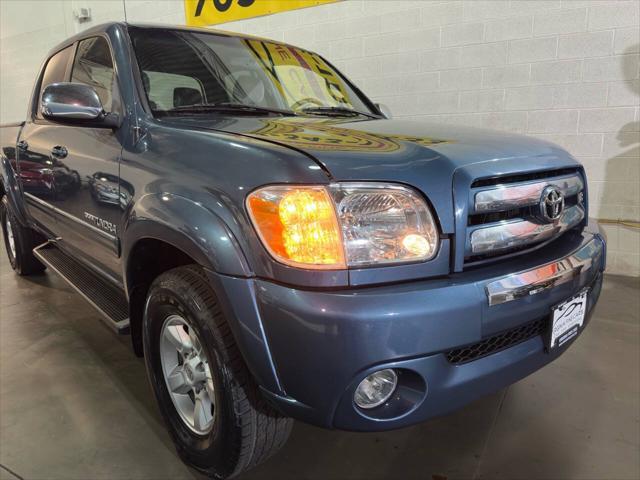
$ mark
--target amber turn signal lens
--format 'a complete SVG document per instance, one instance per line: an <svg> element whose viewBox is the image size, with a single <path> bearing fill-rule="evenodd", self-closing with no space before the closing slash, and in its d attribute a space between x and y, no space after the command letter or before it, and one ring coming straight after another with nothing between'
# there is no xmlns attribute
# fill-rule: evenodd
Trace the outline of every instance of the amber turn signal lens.
<svg viewBox="0 0 640 480"><path fill-rule="evenodd" d="M324 187L299 187L271 186L252 192L247 199L247 206L252 221L263 243L272 255L282 263L303 268L326 269L340 269L346 267L341 234L333 203Z"/></svg>

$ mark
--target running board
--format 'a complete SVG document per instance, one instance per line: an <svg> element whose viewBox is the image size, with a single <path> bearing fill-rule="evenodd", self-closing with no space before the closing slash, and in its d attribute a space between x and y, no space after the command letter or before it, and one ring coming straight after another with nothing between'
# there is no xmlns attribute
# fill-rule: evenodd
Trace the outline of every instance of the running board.
<svg viewBox="0 0 640 480"><path fill-rule="evenodd" d="M124 293L115 286L103 279L69 255L57 247L54 242L48 242L33 249L34 255L43 263L58 274L65 280L101 314L107 326L119 334L129 334L128 303Z"/></svg>

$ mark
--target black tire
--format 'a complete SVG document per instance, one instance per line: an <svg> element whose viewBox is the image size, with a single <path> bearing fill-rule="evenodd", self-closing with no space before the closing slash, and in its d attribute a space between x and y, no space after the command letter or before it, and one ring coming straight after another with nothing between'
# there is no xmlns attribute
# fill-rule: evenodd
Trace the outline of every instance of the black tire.
<svg viewBox="0 0 640 480"><path fill-rule="evenodd" d="M0 221L2 226L5 248L10 263L15 272L21 275L29 275L42 272L47 267L39 261L33 254L33 248L44 242L43 238L30 228L22 226L10 209L6 195L2 199L0 209ZM13 235L13 241L15 249L15 254L11 251L9 239L9 228L8 221Z"/></svg>
<svg viewBox="0 0 640 480"><path fill-rule="evenodd" d="M228 324L204 273L199 267L191 265L167 271L155 279L149 290L143 320L143 332L144 354L148 376L162 413L179 455L184 462L205 474L217 479L223 479L234 476L263 462L278 451L288 439L293 423L292 419L285 417L265 402L236 345ZM164 321L172 315L179 315L186 321L200 339L210 367L215 387L215 407L213 411L214 423L211 431L205 435L197 435L186 425L175 408L165 381L160 356L160 345Z"/></svg>

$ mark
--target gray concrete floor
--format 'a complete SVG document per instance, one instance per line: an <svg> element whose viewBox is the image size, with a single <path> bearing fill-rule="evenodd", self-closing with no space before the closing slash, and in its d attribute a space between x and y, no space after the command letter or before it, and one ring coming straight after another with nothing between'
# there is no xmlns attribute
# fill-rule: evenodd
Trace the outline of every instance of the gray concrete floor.
<svg viewBox="0 0 640 480"><path fill-rule="evenodd" d="M608 276L593 323L561 359L508 389L477 402L452 415L402 430L380 434L332 432L297 423L289 442L282 452L264 465L245 475L243 479L339 479L570 478L639 479L640 473L640 280ZM0 467L0 479L202 479L180 462L166 433L147 382L143 362L131 353L128 337L116 337L101 324L91 307L53 273L30 278L18 278L9 268L2 245L0 265L0 463L19 477Z"/></svg>

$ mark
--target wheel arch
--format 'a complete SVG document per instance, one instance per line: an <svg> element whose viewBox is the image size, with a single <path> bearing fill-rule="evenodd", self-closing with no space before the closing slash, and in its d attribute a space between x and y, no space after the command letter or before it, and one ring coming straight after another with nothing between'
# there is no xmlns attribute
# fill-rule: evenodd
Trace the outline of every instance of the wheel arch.
<svg viewBox="0 0 640 480"><path fill-rule="evenodd" d="M129 315L131 338L135 354L139 356L143 356L142 335L142 321L144 310L144 305L149 287L155 278L162 273L178 266L199 263L195 258L170 243L155 238L147 237L138 240L132 248L126 268L126 282L129 305Z"/></svg>
<svg viewBox="0 0 640 480"><path fill-rule="evenodd" d="M183 197L169 194L149 194L139 199L129 212L121 240L124 285L129 301L129 309L133 347L136 355L142 355L142 337L141 333L142 318L147 291L153 279L165 271L180 266L192 263L220 274L243 277L253 276L246 260L232 233L218 216L192 201Z"/></svg>

